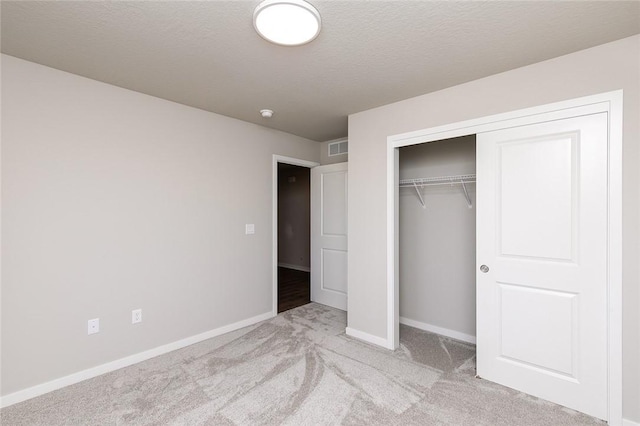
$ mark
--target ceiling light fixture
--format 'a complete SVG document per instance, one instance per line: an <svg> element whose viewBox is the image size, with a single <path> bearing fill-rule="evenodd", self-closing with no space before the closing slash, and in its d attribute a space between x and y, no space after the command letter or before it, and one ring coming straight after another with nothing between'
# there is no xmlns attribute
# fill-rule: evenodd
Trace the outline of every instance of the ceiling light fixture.
<svg viewBox="0 0 640 426"><path fill-rule="evenodd" d="M255 8L253 20L254 26L259 35L268 41L277 44L287 46L297 46L305 44L311 41L317 37L320 31L321 25L321 20L319 12L310 4L303 0L264 0Z"/></svg>
<svg viewBox="0 0 640 426"><path fill-rule="evenodd" d="M261 112L260 113L263 118L270 118L272 117L274 113L273 110L267 109L263 109L259 111Z"/></svg>

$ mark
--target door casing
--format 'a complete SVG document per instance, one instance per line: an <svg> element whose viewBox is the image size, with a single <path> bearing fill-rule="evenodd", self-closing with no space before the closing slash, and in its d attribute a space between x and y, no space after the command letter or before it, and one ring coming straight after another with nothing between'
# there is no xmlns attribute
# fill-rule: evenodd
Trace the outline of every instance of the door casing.
<svg viewBox="0 0 640 426"><path fill-rule="evenodd" d="M387 257L387 333L383 346L395 350L399 344L399 210L398 206L399 148L403 147L496 130L601 112L608 113L608 256L607 260L608 274L607 286L608 324L608 423L614 425L622 425L622 128L623 90L617 90L600 94L454 123L387 137Z"/></svg>

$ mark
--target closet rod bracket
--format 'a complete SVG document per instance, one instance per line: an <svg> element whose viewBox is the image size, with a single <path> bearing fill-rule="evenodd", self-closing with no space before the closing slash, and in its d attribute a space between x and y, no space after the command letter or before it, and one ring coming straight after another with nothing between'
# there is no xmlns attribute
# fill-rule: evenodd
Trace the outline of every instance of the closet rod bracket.
<svg viewBox="0 0 640 426"><path fill-rule="evenodd" d="M423 208L426 209L426 206L422 196L416 182L413 182L413 185L415 189L420 202Z"/></svg>
<svg viewBox="0 0 640 426"><path fill-rule="evenodd" d="M473 206L464 180L461 180L462 187L463 189L467 204L467 205L470 210Z"/></svg>

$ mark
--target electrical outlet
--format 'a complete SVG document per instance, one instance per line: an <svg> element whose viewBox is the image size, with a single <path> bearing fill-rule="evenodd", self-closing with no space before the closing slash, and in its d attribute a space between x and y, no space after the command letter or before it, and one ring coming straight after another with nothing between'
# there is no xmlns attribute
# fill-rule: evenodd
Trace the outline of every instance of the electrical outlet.
<svg viewBox="0 0 640 426"><path fill-rule="evenodd" d="M255 234L255 225L253 224L246 224L245 227L245 234L249 235L254 234Z"/></svg>
<svg viewBox="0 0 640 426"><path fill-rule="evenodd" d="M140 309L135 309L137 310L132 310L132 324L134 324L142 322L142 310Z"/></svg>
<svg viewBox="0 0 640 426"><path fill-rule="evenodd" d="M88 335L94 334L99 332L99 318L95 318L95 319L88 320L88 332L87 330Z"/></svg>

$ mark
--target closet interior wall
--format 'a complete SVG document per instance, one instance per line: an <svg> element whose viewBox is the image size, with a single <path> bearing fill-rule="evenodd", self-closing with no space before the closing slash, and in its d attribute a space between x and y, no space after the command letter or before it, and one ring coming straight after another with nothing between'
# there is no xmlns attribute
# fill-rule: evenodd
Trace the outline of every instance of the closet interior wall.
<svg viewBox="0 0 640 426"><path fill-rule="evenodd" d="M429 330L451 331L450 335L463 335L475 338L476 320L475 266L476 260L475 183L465 185L473 205L469 209L461 184L429 186L420 189L425 205L424 209L414 188L401 188L399 192L400 310L401 322ZM475 174L476 167L475 144L475 134L464 137L406 147L399 149L400 179L410 179Z"/></svg>

